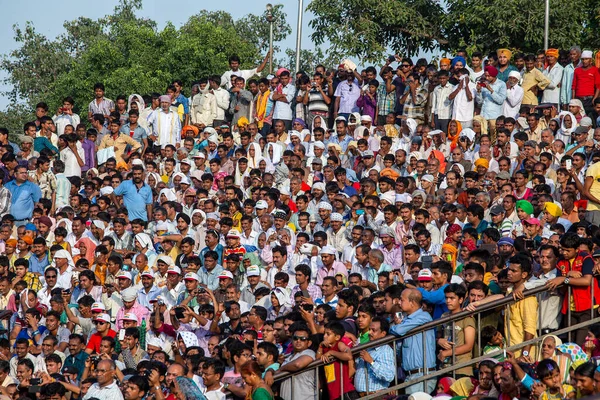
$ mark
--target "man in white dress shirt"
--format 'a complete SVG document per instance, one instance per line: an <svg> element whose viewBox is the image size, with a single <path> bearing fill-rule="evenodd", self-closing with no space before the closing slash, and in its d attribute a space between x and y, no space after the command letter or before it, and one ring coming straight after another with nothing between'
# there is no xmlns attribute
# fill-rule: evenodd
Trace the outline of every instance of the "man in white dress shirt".
<svg viewBox="0 0 600 400"><path fill-rule="evenodd" d="M181 140L181 123L177 111L171 109L171 97L168 95L162 95L160 98L160 111L152 113L148 118L149 124L153 126L153 130L156 134L152 138L155 142L157 144L164 148L166 145L171 144L179 147Z"/></svg>

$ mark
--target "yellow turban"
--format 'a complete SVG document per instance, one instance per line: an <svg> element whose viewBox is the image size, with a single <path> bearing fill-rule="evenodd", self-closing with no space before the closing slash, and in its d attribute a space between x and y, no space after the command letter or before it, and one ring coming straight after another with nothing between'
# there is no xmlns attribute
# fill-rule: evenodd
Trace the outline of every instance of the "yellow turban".
<svg viewBox="0 0 600 400"><path fill-rule="evenodd" d="M544 207L547 212L551 215L558 218L562 215L562 210L559 205L556 204L552 202L546 202Z"/></svg>
<svg viewBox="0 0 600 400"><path fill-rule="evenodd" d="M500 49L497 51L497 55L499 56L504 54L509 60L512 58L512 52L510 50L506 49Z"/></svg>
<svg viewBox="0 0 600 400"><path fill-rule="evenodd" d="M489 168L489 162L488 160L483 158L480 158L476 160L474 164L475 164L475 167L483 166L484 167L487 169Z"/></svg>
<svg viewBox="0 0 600 400"><path fill-rule="evenodd" d="M240 117L237 122L237 125L242 128L246 127L249 123L248 119L245 117Z"/></svg>
<svg viewBox="0 0 600 400"><path fill-rule="evenodd" d="M559 50L557 49L551 48L553 49L547 49L545 53L547 57L548 56L551 56L557 58L558 58L559 54Z"/></svg>

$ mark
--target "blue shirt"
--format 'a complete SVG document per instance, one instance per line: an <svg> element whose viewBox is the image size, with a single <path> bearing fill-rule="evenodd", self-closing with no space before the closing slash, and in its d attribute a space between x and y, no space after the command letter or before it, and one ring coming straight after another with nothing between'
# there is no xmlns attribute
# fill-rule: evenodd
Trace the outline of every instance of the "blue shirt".
<svg viewBox="0 0 600 400"><path fill-rule="evenodd" d="M39 186L29 181L26 181L19 185L15 179L6 184L6 188L12 193L11 206L11 214L14 216L15 220L27 220L31 219L35 203L39 201L42 195Z"/></svg>
<svg viewBox="0 0 600 400"><path fill-rule="evenodd" d="M390 367L395 365L393 349L389 345L385 345L376 348L367 350L373 359L372 363L367 363L361 358L356 358L356 370L354 383L355 387L358 392L371 392L386 389L393 380L395 376L395 369ZM368 373L368 387L366 378Z"/></svg>
<svg viewBox="0 0 600 400"><path fill-rule="evenodd" d="M133 136L131 136L131 131L130 123L126 123L120 128L120 132L129 136L140 143L142 143L142 140L148 138L148 136L145 129L142 127L138 125L133 131L134 132Z"/></svg>
<svg viewBox="0 0 600 400"><path fill-rule="evenodd" d="M150 301L154 300L161 294L161 290L157 286L153 285L149 292L147 294L144 288L143 288L138 291L138 295L137 300L139 304L151 310L152 308L152 304L150 304Z"/></svg>
<svg viewBox="0 0 600 400"><path fill-rule="evenodd" d="M417 334L402 339L402 368L406 371L410 371L416 369L423 368L423 334ZM418 310L406 317L400 324L394 325L390 328L390 333L396 336L403 336L412 330L427 323L432 321L432 317L426 312L419 308ZM436 345L435 334L433 329L425 332L426 368L435 368L436 364L436 355L435 351Z"/></svg>
<svg viewBox="0 0 600 400"><path fill-rule="evenodd" d="M445 296L444 290L448 285L447 283L436 290L428 291L422 288L417 288L422 296L422 300L434 306L433 319L439 319L443 313L448 312Z"/></svg>
<svg viewBox="0 0 600 400"><path fill-rule="evenodd" d="M148 219L146 208L147 205L152 204L153 199L152 196L152 191L149 185L144 182L142 187L138 189L133 180L125 180L114 190L114 194L118 196L123 196L124 204L128 211L128 215L130 220L138 218L147 221Z"/></svg>
<svg viewBox="0 0 600 400"><path fill-rule="evenodd" d="M222 257L224 248L220 243L215 247L214 251L217 252L218 256L217 264L222 265L223 263ZM207 251L211 250L208 246L201 250L199 256L204 266L204 257Z"/></svg>
<svg viewBox="0 0 600 400"><path fill-rule="evenodd" d="M29 271L34 273L38 273L42 275L44 274L45 268L49 265L50 265L47 252L45 253L43 258L40 261L37 256L34 254L29 258Z"/></svg>
<svg viewBox="0 0 600 400"><path fill-rule="evenodd" d="M48 149L54 153L58 153L58 148L53 145L52 144L46 137L43 136L34 138L34 143L33 147L35 151L39 153L44 149Z"/></svg>
<svg viewBox="0 0 600 400"><path fill-rule="evenodd" d="M478 92L476 96L477 103L482 104L481 113L482 117L487 120L494 120L503 113L503 105L507 95L506 87L506 83L497 78L495 82L490 84L492 88L493 93L485 87L481 89L481 92Z"/></svg>
<svg viewBox="0 0 600 400"><path fill-rule="evenodd" d="M219 281L218 277L225 269L220 265L216 265L213 270L209 272L204 265L198 272L198 274L200 279L200 283L204 284L211 290L216 290L219 286Z"/></svg>

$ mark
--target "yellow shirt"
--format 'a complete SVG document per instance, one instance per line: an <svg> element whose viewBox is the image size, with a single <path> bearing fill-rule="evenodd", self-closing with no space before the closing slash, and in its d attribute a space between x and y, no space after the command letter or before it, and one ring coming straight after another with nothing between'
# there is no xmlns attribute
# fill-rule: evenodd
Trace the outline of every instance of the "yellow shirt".
<svg viewBox="0 0 600 400"><path fill-rule="evenodd" d="M538 105L537 91L529 90L535 86L542 90L546 88L551 82L541 71L534 67L533 70L524 72L521 85L524 91L524 96L522 102L523 105Z"/></svg>
<svg viewBox="0 0 600 400"><path fill-rule="evenodd" d="M537 337L538 305L537 297L529 297L508 306L508 311L505 315L505 337L507 338L509 347L522 343L525 339L525 333L531 334L533 338ZM537 349L533 345L530 350L529 355L533 360L537 359ZM515 358L521 357L521 350L515 350ZM513 292L509 288L508 293ZM510 332L510 339L508 333L508 332Z"/></svg>
<svg viewBox="0 0 600 400"><path fill-rule="evenodd" d="M142 145L128 135L123 134L119 133L115 140L114 136L112 134L106 135L103 137L98 150L100 150L111 147L114 147L115 156L117 163L124 161L123 158L127 145L131 145L133 151L140 149Z"/></svg>
<svg viewBox="0 0 600 400"><path fill-rule="evenodd" d="M588 169L585 176L587 177L591 177L594 179L592 184L590 188L590 193L599 200L600 198L600 182L597 180L600 179L600 161L591 165ZM600 211L600 204L594 202L590 200L587 205L587 211Z"/></svg>

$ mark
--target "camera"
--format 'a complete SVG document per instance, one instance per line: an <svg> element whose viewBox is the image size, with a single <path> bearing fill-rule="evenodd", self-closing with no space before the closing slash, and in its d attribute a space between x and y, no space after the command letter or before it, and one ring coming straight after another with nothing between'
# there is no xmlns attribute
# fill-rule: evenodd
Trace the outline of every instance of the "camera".
<svg viewBox="0 0 600 400"><path fill-rule="evenodd" d="M40 385L42 381L40 378L31 378L29 382L31 386L36 385Z"/></svg>
<svg viewBox="0 0 600 400"><path fill-rule="evenodd" d="M90 356L90 360L93 364L97 364L100 360L100 356L98 355L94 355L96 356Z"/></svg>
<svg viewBox="0 0 600 400"><path fill-rule="evenodd" d="M301 306L304 310L308 312L312 312L314 308L314 305L312 304L302 304Z"/></svg>
<svg viewBox="0 0 600 400"><path fill-rule="evenodd" d="M182 307L177 307L173 310L175 310L175 317L176 315L177 319L181 319L185 318L184 311L185 313L185 309Z"/></svg>

